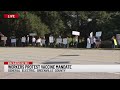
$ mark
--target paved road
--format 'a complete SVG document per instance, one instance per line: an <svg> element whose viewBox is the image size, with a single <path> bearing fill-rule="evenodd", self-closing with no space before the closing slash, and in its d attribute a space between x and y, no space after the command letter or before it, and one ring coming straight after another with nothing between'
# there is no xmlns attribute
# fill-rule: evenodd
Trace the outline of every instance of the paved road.
<svg viewBox="0 0 120 90"><path fill-rule="evenodd" d="M64 49L46 48L10 48L6 47L8 48L0 48L0 79L35 79L35 78L40 79L120 79L120 73L4 73L3 70L3 62L6 61L33 61L34 63L41 64L61 64L120 64L120 50L103 50L85 49Z"/></svg>

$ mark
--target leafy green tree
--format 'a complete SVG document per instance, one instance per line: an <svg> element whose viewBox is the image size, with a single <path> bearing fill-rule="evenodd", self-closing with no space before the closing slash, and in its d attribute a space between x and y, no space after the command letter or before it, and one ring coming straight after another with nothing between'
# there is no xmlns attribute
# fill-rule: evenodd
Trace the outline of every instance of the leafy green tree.
<svg viewBox="0 0 120 90"><path fill-rule="evenodd" d="M63 33L64 29L64 25L63 21L60 16L59 12L55 11L41 11L40 13L40 11L37 13L36 14L40 16L43 23L45 23L48 27L50 31L50 33L54 34L56 36L60 35L62 31Z"/></svg>
<svg viewBox="0 0 120 90"><path fill-rule="evenodd" d="M43 23L41 22L40 18L36 15L28 12L26 18L27 16L27 27L31 27L27 29L29 29L29 32L35 32L40 36L44 36L44 34L49 33L49 31L48 26L47 26Z"/></svg>

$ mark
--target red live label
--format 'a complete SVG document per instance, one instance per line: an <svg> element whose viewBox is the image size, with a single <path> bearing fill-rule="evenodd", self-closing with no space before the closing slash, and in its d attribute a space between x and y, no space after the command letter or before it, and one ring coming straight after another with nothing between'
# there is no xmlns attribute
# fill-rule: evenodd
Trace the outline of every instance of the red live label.
<svg viewBox="0 0 120 90"><path fill-rule="evenodd" d="M4 14L4 18L19 18L19 14Z"/></svg>

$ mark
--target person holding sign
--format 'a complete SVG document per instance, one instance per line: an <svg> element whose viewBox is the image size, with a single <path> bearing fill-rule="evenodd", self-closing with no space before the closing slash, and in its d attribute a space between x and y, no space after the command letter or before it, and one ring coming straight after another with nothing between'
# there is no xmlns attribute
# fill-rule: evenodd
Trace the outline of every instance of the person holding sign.
<svg viewBox="0 0 120 90"><path fill-rule="evenodd" d="M5 47L6 45L7 37L3 36L2 38L1 36L1 40L3 40L4 44Z"/></svg>
<svg viewBox="0 0 120 90"><path fill-rule="evenodd" d="M36 39L33 35L32 40L32 45L35 46Z"/></svg>
<svg viewBox="0 0 120 90"><path fill-rule="evenodd" d="M60 35L58 39L57 37L56 45L57 44L59 48L60 48L62 44L62 39Z"/></svg>
<svg viewBox="0 0 120 90"><path fill-rule="evenodd" d="M63 47L65 48L69 47L67 46L68 44L68 39L67 38L63 38Z"/></svg>
<svg viewBox="0 0 120 90"><path fill-rule="evenodd" d="M46 47L46 45L45 41L46 41L44 36L41 40L42 46Z"/></svg>
<svg viewBox="0 0 120 90"><path fill-rule="evenodd" d="M96 37L96 46L94 47L99 48L100 47L101 41L100 37Z"/></svg>
<svg viewBox="0 0 120 90"><path fill-rule="evenodd" d="M73 40L74 44L74 47L77 48L78 44L78 36L76 35Z"/></svg>
<svg viewBox="0 0 120 90"><path fill-rule="evenodd" d="M36 43L38 47L41 46L42 46L41 38L39 37L36 42Z"/></svg>
<svg viewBox="0 0 120 90"><path fill-rule="evenodd" d="M49 41L50 47L53 47L54 39L52 35L49 36Z"/></svg>
<svg viewBox="0 0 120 90"><path fill-rule="evenodd" d="M11 45L16 47L16 38L11 38Z"/></svg>
<svg viewBox="0 0 120 90"><path fill-rule="evenodd" d="M97 33L96 31L96 48L99 48L101 43L101 39L102 31L98 31Z"/></svg>
<svg viewBox="0 0 120 90"><path fill-rule="evenodd" d="M22 45L24 48L26 41L26 37L25 36L21 38Z"/></svg>
<svg viewBox="0 0 120 90"><path fill-rule="evenodd" d="M91 48L94 48L95 46L95 37L93 36L93 32L90 33L90 38Z"/></svg>

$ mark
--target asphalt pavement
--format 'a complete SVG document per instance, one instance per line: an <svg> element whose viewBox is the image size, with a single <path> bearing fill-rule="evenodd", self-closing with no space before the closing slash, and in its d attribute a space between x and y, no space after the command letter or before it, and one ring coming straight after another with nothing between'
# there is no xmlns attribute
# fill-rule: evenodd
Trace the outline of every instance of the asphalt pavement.
<svg viewBox="0 0 120 90"><path fill-rule="evenodd" d="M110 49L104 49L106 50L100 49L72 49L48 48L27 47L6 47L5 47L1 47L0 50L0 79L120 79L120 74L119 72L113 73L101 73L95 72L97 73L89 72L90 73L86 72L81 73L77 72L73 73L69 72L55 73L27 73L29 72L25 73L12 73L4 72L4 62L7 61L32 61L33 63L40 64L72 64L83 65L81 64L90 65L97 64L97 65L101 64L110 65L108 64L113 64L117 65L120 64L120 50L118 49L114 50Z"/></svg>

